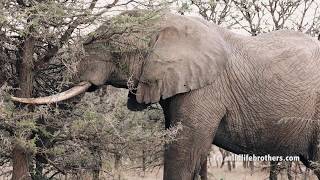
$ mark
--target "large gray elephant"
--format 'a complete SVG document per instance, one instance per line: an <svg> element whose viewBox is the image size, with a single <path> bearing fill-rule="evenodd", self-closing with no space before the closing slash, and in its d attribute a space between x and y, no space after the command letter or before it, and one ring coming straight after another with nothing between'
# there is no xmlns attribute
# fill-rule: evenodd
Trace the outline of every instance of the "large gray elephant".
<svg viewBox="0 0 320 180"><path fill-rule="evenodd" d="M301 33L285 30L268 33L253 37L239 35L215 25L194 17L188 17L166 13L153 22L158 26L146 44L151 49L144 53L139 53L135 50L121 53L114 53L98 47L105 42L103 38L92 35L91 39L84 45L86 52L86 57L80 65L82 83L66 92L48 97L36 98L12 98L16 101L38 104L57 102L74 96L104 84L108 84L132 90L129 96L128 105L130 109L137 110L145 108L148 104L159 102L164 110L166 124L167 128L178 123L182 123L183 129L177 134L177 141L167 145L165 152L164 165L164 180L189 180L194 179L205 159L212 142L218 146L235 153L242 153L260 155L266 154L283 156L298 155L306 166L314 169L313 162L319 161L320 151L319 147L320 85L320 43L316 40ZM138 17L145 13L133 12L123 14ZM320 178L320 173L316 169L315 174ZM124 39L128 36L118 36Z"/></svg>

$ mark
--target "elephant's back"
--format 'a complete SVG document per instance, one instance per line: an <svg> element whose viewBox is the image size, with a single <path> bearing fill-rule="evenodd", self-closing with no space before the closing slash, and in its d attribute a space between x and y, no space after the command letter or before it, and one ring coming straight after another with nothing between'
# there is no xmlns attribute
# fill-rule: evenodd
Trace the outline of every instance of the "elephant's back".
<svg viewBox="0 0 320 180"><path fill-rule="evenodd" d="M300 56L304 57L306 61L316 61L314 60L320 61L319 56L320 58L320 43L315 39L311 37L300 32L293 31L287 30L281 30L267 33L254 37L247 38L244 45L242 45L243 50L251 54L256 61L266 61L266 63L275 63L282 60L285 61L292 61L296 60L299 61L301 57Z"/></svg>
<svg viewBox="0 0 320 180"><path fill-rule="evenodd" d="M230 69L238 72L236 73L245 76L260 77L259 82L263 84L263 86L272 86L273 83L287 84L287 87L293 86L298 89L302 88L307 89L320 89L320 43L316 40L302 33L287 30L283 30L265 34L252 38L247 38L239 44L237 48L235 48L233 57L232 55L229 61Z"/></svg>

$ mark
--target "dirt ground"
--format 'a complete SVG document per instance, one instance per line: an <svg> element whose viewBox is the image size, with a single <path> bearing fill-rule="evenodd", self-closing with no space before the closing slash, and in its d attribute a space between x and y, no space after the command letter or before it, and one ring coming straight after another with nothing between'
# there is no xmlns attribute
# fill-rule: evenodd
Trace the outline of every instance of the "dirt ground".
<svg viewBox="0 0 320 180"><path fill-rule="evenodd" d="M241 161L236 164L236 168L231 170L231 173L228 169L226 165L222 168L217 167L215 163L215 165L209 165L208 174L208 176L209 180L268 180L269 174L269 172L265 170L264 171L260 168L256 168L253 172L248 168L244 168L243 169ZM140 176L136 174L127 174L126 178L124 179L131 180L162 180L162 169L157 169L152 172L146 173L145 176ZM294 180L317 180L316 176L311 172L305 174L302 173L292 174ZM284 171L278 175L278 180L289 180L285 171Z"/></svg>
<svg viewBox="0 0 320 180"><path fill-rule="evenodd" d="M254 169L246 168L243 167L243 162L240 161L235 163L235 168L230 171L228 170L227 161L221 169L220 166L222 162L221 153L217 147L213 146L209 157L208 164L208 179L211 180L269 180L269 162L262 163L264 162L254 162ZM317 180L317 178L312 171L305 171L305 167L301 163L295 162L297 163L292 163L292 172L293 180ZM123 179L130 180L162 180L163 173L162 168L159 168L147 173L143 176L135 174L129 174ZM287 171L283 169L278 175L278 180L288 180ZM301 171L299 170L301 167Z"/></svg>
<svg viewBox="0 0 320 180"><path fill-rule="evenodd" d="M268 180L268 172L261 171L261 169L258 169L251 173L250 169L245 169L241 167L238 167L230 172L227 168L226 166L222 168L213 167L211 166L208 170L208 174L209 180ZM162 180L162 169L159 169L155 170L151 173L147 173L144 177L132 174L131 175L127 175L125 179L130 180ZM296 180L317 180L317 178L310 172L309 174L305 175L306 174L301 174L293 175L293 179ZM286 174L286 172L281 172L278 176L278 180L288 180L288 178Z"/></svg>

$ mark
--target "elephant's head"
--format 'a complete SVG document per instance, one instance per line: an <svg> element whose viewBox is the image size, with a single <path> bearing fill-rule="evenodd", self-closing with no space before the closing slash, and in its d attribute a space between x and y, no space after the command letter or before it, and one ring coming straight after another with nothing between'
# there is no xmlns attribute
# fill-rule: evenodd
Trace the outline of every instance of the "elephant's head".
<svg viewBox="0 0 320 180"><path fill-rule="evenodd" d="M175 15L169 13L156 18L152 19L152 29L150 23L145 24L138 32L134 30L129 33L125 33L113 34L112 38L108 34L108 26L103 26L98 29L96 33L92 35L84 45L86 56L80 63L79 68L81 83L67 91L53 96L37 98L19 98L13 97L13 100L26 103L41 104L51 103L61 101L105 84L109 84L117 87L128 88L136 92L128 97L133 99L138 103L146 104L158 102L160 99L164 99L209 85L222 73L226 63L226 56L225 47L227 47L223 37L225 32L216 26L195 18ZM124 14L141 18L143 13L126 13ZM132 47L128 48L127 43Z"/></svg>

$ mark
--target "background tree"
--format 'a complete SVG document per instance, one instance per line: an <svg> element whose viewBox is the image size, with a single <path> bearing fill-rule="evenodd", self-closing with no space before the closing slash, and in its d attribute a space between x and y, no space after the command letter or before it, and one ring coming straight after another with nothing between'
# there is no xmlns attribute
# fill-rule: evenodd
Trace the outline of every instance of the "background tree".
<svg viewBox="0 0 320 180"><path fill-rule="evenodd" d="M180 13L194 14L196 12L205 19L238 32L249 34L254 36L261 33L282 29L291 29L296 30L315 36L319 36L320 20L320 2L315 0L178 0L178 9Z"/></svg>

